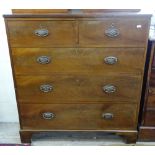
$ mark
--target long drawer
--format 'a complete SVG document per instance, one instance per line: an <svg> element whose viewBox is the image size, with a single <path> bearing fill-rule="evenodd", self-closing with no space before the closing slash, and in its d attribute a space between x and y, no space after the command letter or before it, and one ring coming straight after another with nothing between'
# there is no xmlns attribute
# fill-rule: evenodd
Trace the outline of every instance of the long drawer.
<svg viewBox="0 0 155 155"><path fill-rule="evenodd" d="M89 46L94 47L92 46L105 47L143 47L147 42L147 38L149 26L147 20L143 18L135 19L129 18L122 17L124 18L111 18L95 21L96 20L81 21L79 24L79 42L80 46Z"/></svg>
<svg viewBox="0 0 155 155"><path fill-rule="evenodd" d="M54 105L46 104L37 104L33 105L25 104L20 105L21 121L22 129L36 129L43 130L41 129L60 130L102 130L131 129L136 129L137 117L136 115L137 111L137 105L123 103L123 104L116 103L118 104L90 104L89 106L86 104L66 104L62 106L62 104L52 104Z"/></svg>
<svg viewBox="0 0 155 155"><path fill-rule="evenodd" d="M141 48L64 48L12 48L12 53L14 65L15 73L18 75L23 75L27 74L31 75L36 74L49 74L58 72L65 73L72 73L76 72L83 73L102 74L113 73L127 73L142 74L144 65L145 49Z"/></svg>
<svg viewBox="0 0 155 155"><path fill-rule="evenodd" d="M82 102L95 103L99 102L108 101L114 102L117 101L121 102L122 101L135 102L139 101L141 92L140 93L141 87L141 76L119 75L99 76L93 75L95 76L83 75L74 75L60 74L58 75L54 74L50 76L16 76L16 86L18 99L22 104L22 102L33 103L73 103L77 102L81 103Z"/></svg>
<svg viewBox="0 0 155 155"><path fill-rule="evenodd" d="M8 34L9 32L10 47L48 47L59 46L61 45L62 47L67 46L73 46L75 45L77 40L76 31L76 23L74 20L68 21L52 21L32 20L25 20L27 21L16 19L18 20L11 20L7 22L9 30Z"/></svg>

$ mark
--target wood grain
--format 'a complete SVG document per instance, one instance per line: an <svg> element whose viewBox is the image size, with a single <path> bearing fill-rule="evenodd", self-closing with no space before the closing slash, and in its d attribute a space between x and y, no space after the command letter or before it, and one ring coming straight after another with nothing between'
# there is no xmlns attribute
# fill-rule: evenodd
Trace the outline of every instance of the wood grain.
<svg viewBox="0 0 155 155"><path fill-rule="evenodd" d="M147 97L147 101L146 106L149 108L155 108L155 88L154 87L150 87L149 89L149 93Z"/></svg>
<svg viewBox="0 0 155 155"><path fill-rule="evenodd" d="M142 13L124 12L118 12L115 10L108 12L92 12L96 10L84 10L80 12L76 10L72 10L67 13L59 12L63 10L53 10L54 14L49 10L21 10L13 10L14 14L10 15L4 15L6 26L12 66L14 77L16 94L18 105L21 129L20 133L22 142L31 142L31 138L32 134L44 131L70 131L74 130L81 131L102 131L106 133L115 133L126 138L128 142L132 143L136 141L137 135L138 115L141 96L142 83L145 63L146 59L146 52L150 19L151 15ZM120 33L118 37L110 38L105 35L105 31L112 25L117 28ZM104 63L104 58L108 56L114 56L118 58L118 62L114 65L108 65ZM47 37L39 37L34 34L34 31L41 28L48 29L49 33ZM40 56L50 56L51 62L45 65L38 64L36 60ZM103 91L103 86L108 84L116 86L116 93L108 94ZM57 116L52 120L44 120L41 113L49 111L54 112ZM40 91L40 84L51 84L53 87L53 91L46 93ZM112 120L105 120L101 117L102 113L112 113L114 116Z"/></svg>
<svg viewBox="0 0 155 155"><path fill-rule="evenodd" d="M12 9L12 13L15 14L44 14L59 13L68 13L69 11L69 9Z"/></svg>
<svg viewBox="0 0 155 155"><path fill-rule="evenodd" d="M18 99L20 103L25 102L30 104L35 103L75 103L73 102L80 103L84 102L88 103L92 103L96 104L96 103L105 101L106 102L113 102L117 101L122 102L127 101L133 103L131 102L136 102L136 104L139 104L139 102L141 91L141 78L140 76L136 76L122 75L124 76L118 75L102 76L90 75L92 76L86 75L72 75L54 74L50 76L17 76L16 78L17 82L17 86L16 87L17 91ZM108 84L113 85L116 87L116 92L109 94L104 92L103 90L103 86L108 85ZM53 91L46 93L40 91L40 86L43 84L49 84L53 86Z"/></svg>
<svg viewBox="0 0 155 155"><path fill-rule="evenodd" d="M149 86L151 87L155 87L155 68L152 68L151 71L149 78Z"/></svg>
<svg viewBox="0 0 155 155"><path fill-rule="evenodd" d="M77 39L76 32L76 23L73 19L73 21L43 21L39 20L35 21L29 21L19 20L17 21L8 21L9 34L10 38L9 37L11 47L46 47L59 46L61 45L62 47L69 46L74 46L76 43L76 37ZM40 37L35 35L34 32L37 29L43 29L41 28L47 29L49 32L48 36L44 37Z"/></svg>
<svg viewBox="0 0 155 155"><path fill-rule="evenodd" d="M155 109L146 109L146 111L144 121L144 126L151 126L155 127Z"/></svg>
<svg viewBox="0 0 155 155"><path fill-rule="evenodd" d="M96 46L101 47L144 47L145 44L146 46L148 33L149 24L147 20L142 18L136 19L136 20L132 18L106 18L108 19L104 19L101 21L90 20L88 21L81 21L79 24L79 42L80 46L88 46L92 47ZM105 30L107 30L112 24L120 31L120 35L116 37L112 38L105 35ZM137 28L137 25L141 25L141 28Z"/></svg>
<svg viewBox="0 0 155 155"><path fill-rule="evenodd" d="M20 107L21 114L22 120L22 129L40 129L40 130L44 129L71 130L92 130L113 129L111 130L120 129L136 129L136 111L137 105L127 104L120 104L118 103L116 107L115 104L90 104L89 106L86 104L66 104L62 109L62 104L52 104L54 105L46 104L47 105L42 104L30 105L26 104L22 104ZM52 112L56 115L54 119L50 120L46 120L42 118L42 113L44 113L45 112ZM113 119L111 120L106 120L102 118L102 113L113 113Z"/></svg>
<svg viewBox="0 0 155 155"><path fill-rule="evenodd" d="M139 140L144 141L150 141L155 140L154 134L155 132L155 79L155 70L154 66L155 64L154 57L155 47L155 43L151 42L153 43L149 44L148 52L150 52L150 58L148 58L149 62L149 67L148 71L145 72L148 73L144 76L147 78L147 86L145 92L146 92L145 97L145 102L143 108L143 117L140 123L141 123L140 127L139 136Z"/></svg>
<svg viewBox="0 0 155 155"><path fill-rule="evenodd" d="M138 139L141 141L146 141L150 142L151 141L155 141L155 127L145 126L141 126L138 134Z"/></svg>
<svg viewBox="0 0 155 155"><path fill-rule="evenodd" d="M14 64L15 74L18 75L34 75L38 74L38 75L42 74L47 75L54 73L87 73L94 74L92 75L98 74L102 74L104 75L108 73L127 73L140 75L143 74L143 70L145 58L145 49L141 48L11 48L12 52L11 52ZM119 60L116 64L110 65L105 63L104 59L109 56L113 56L115 57ZM37 59L41 56L48 56L51 60L52 61L48 64L38 64Z"/></svg>

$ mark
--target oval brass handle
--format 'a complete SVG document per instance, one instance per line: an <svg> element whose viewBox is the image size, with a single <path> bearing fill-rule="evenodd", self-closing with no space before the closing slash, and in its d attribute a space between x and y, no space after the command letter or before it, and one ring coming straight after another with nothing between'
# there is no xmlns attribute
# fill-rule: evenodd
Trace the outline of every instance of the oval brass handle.
<svg viewBox="0 0 155 155"><path fill-rule="evenodd" d="M106 31L105 29L105 35L112 38L119 36L120 33L118 29L112 24Z"/></svg>
<svg viewBox="0 0 155 155"><path fill-rule="evenodd" d="M110 85L106 85L102 87L102 88L104 92L109 94L112 93L116 92L116 87L114 85L108 84Z"/></svg>
<svg viewBox="0 0 155 155"><path fill-rule="evenodd" d="M51 112L44 112L43 114L42 112L42 117L45 119L51 119L55 118L55 114Z"/></svg>
<svg viewBox="0 0 155 155"><path fill-rule="evenodd" d="M105 63L111 65L116 64L118 60L118 58L113 56L107 56L109 57L105 57L104 60Z"/></svg>
<svg viewBox="0 0 155 155"><path fill-rule="evenodd" d="M103 119L108 120L109 120L113 119L113 114L111 113L103 113L102 116Z"/></svg>
<svg viewBox="0 0 155 155"><path fill-rule="evenodd" d="M36 29L34 32L36 36L43 37L44 37L48 36L49 32L47 29Z"/></svg>
<svg viewBox="0 0 155 155"><path fill-rule="evenodd" d="M41 56L37 58L37 62L41 64L47 64L51 62L51 58L47 56Z"/></svg>
<svg viewBox="0 0 155 155"><path fill-rule="evenodd" d="M53 90L53 86L48 84L44 84L40 86L40 90L45 93L47 93Z"/></svg>
<svg viewBox="0 0 155 155"><path fill-rule="evenodd" d="M104 58L104 62L109 65L113 65L117 63L118 59L118 58L113 56L109 56Z"/></svg>

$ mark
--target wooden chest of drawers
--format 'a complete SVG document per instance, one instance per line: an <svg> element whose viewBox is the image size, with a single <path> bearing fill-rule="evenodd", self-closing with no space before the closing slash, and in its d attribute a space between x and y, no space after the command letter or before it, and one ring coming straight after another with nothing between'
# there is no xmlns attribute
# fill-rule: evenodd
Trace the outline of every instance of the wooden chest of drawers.
<svg viewBox="0 0 155 155"><path fill-rule="evenodd" d="M146 75L146 86L145 93L144 104L143 108L142 119L140 123L139 136L139 140L144 141L155 141L155 42L153 41L149 41L149 44L148 53L150 53L149 56L150 54L148 61L148 70L146 70L147 74Z"/></svg>
<svg viewBox="0 0 155 155"><path fill-rule="evenodd" d="M19 112L21 129L20 132L22 142L30 142L32 134L35 133L50 131L93 131L113 133L126 137L127 142L135 142L137 135L137 127L142 85L146 52L150 19L150 15L130 12L115 13L111 12L107 13L80 13L72 13L30 14L24 14L4 15L5 19L11 58L13 72L14 76L15 88Z"/></svg>

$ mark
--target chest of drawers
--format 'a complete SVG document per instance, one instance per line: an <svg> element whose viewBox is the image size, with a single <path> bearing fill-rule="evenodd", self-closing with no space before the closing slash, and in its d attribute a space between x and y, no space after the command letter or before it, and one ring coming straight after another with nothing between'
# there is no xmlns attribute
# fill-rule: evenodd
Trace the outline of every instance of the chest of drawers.
<svg viewBox="0 0 155 155"><path fill-rule="evenodd" d="M149 46L148 51L150 54L148 61L148 70L146 70L146 88L144 93L145 93L144 103L143 107L142 118L140 123L139 136L139 140L144 141L155 141L155 41L149 41Z"/></svg>
<svg viewBox="0 0 155 155"><path fill-rule="evenodd" d="M18 106L21 128L20 133L22 142L30 142L32 134L43 132L56 131L78 131L115 133L126 138L128 142L135 142L137 135L137 127L143 77L150 19L150 15L138 13L128 12L88 13L69 12L67 13L34 14L22 14L4 15L6 26L14 79L16 95Z"/></svg>

